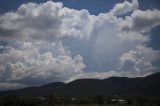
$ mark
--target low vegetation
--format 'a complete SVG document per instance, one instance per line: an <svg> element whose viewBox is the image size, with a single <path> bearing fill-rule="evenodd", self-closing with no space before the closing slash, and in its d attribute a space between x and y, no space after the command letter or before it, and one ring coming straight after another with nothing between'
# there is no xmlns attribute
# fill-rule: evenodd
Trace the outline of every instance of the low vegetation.
<svg viewBox="0 0 160 106"><path fill-rule="evenodd" d="M97 96L95 97L69 97L57 96L49 95L45 97L39 97L23 96L7 95L5 96L1 96L0 99L0 106L159 106L160 104L160 97L122 97L124 98L116 96L110 97Z"/></svg>

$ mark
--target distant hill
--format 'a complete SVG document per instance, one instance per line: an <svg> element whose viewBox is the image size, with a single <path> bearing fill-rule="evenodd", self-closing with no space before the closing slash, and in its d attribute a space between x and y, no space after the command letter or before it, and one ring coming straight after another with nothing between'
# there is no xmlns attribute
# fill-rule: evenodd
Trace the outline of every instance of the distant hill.
<svg viewBox="0 0 160 106"><path fill-rule="evenodd" d="M6 91L2 91L1 90L0 95L6 95L10 94L26 96L46 96L51 94L57 96L76 96L74 97L81 96L96 96L100 95L105 96L111 96L115 95L126 96L160 96L160 73L156 73L145 77L129 78L125 77L111 77L103 80L95 79L79 79L71 82L67 84L60 82L56 82L45 85L38 87L29 87L22 89Z"/></svg>

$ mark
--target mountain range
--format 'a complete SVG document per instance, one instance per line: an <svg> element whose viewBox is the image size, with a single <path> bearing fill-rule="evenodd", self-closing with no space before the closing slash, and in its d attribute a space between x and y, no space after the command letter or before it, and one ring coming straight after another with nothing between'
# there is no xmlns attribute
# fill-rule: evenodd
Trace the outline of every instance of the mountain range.
<svg viewBox="0 0 160 106"><path fill-rule="evenodd" d="M112 77L105 79L102 80L98 79L81 79L75 80L69 83L57 82L50 83L42 86L36 87L29 87L21 89L13 90L2 91L1 90L0 95L7 95L11 94L13 95L32 96L46 96L51 94L55 96L71 96L75 97L80 96L96 96L100 95L105 96L111 96L115 95L126 96L130 95L131 96L152 96L157 97L155 96L160 96L160 73L156 73L145 77L138 77L134 78L122 77Z"/></svg>

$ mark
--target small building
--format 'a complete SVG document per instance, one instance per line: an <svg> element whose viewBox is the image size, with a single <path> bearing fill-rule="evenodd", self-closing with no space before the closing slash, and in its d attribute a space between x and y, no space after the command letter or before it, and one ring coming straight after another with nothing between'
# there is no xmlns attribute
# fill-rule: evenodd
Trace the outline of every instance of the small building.
<svg viewBox="0 0 160 106"><path fill-rule="evenodd" d="M35 97L38 99L42 101L46 99L42 97Z"/></svg>
<svg viewBox="0 0 160 106"><path fill-rule="evenodd" d="M127 101L123 99L118 99L118 102L123 104L124 103Z"/></svg>

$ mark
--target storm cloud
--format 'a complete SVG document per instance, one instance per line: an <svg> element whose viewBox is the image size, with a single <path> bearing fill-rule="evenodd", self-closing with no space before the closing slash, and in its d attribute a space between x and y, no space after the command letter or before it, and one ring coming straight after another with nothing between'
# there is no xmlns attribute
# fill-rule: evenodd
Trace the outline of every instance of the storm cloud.
<svg viewBox="0 0 160 106"><path fill-rule="evenodd" d="M80 10L71 9L64 7L62 3L56 3L52 1L48 1L40 4L32 3L22 4L16 11L5 13L0 16L0 40L6 43L0 43L0 84L5 85L4 89L6 89L36 85L40 85L51 82L60 81L68 82L80 78L106 78L112 76L128 76L126 77L144 76L156 72L159 67L158 66L154 66L152 62L159 60L160 54L159 56L160 51L147 46L146 43L149 42L152 35L150 30L152 29L160 24L160 11L156 9L143 11L138 9L138 0L132 0L132 2L125 1L121 3L116 4L110 12L106 13L101 13L98 15L91 15L86 9ZM127 15L123 18L117 16L126 14L129 12L133 12L129 15Z"/></svg>

